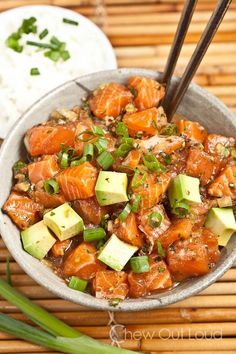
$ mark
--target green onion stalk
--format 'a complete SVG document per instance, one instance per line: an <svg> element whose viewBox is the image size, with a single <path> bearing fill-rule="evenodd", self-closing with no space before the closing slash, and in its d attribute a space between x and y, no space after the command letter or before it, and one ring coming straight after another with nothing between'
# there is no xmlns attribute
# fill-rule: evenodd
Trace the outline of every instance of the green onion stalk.
<svg viewBox="0 0 236 354"><path fill-rule="evenodd" d="M12 287L4 280L0 279L0 295L18 308L34 322L47 332L33 327L20 321L16 320L5 314L0 314L0 330L20 338L45 347L65 353L78 354L134 354L134 351L127 350L101 343L94 339L77 331L55 317L42 308L32 302L27 298Z"/></svg>

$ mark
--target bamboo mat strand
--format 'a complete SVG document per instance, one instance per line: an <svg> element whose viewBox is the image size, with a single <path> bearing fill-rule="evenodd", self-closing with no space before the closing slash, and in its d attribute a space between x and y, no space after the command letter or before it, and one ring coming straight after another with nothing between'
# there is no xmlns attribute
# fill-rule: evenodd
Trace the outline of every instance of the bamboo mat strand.
<svg viewBox="0 0 236 354"><path fill-rule="evenodd" d="M221 279L198 295L161 309L136 313L114 313L112 320L123 328L124 341L120 341L121 346L148 354L236 354L236 263ZM72 9L88 17L102 28L114 45L119 67L140 67L158 70L163 70L183 4L185 0L44 0L0 0L0 11L24 5L39 4L62 6ZM93 310L58 298L40 286L27 275L23 271L12 258L0 237L0 276L5 278L6 268L6 257L10 258L11 279L14 286L36 303L43 307L71 326L97 339L110 343L110 317L108 312ZM230 8L193 81L199 84L220 98L232 111L236 113L236 1L232 1ZM199 0L175 73L181 75L216 4L216 0ZM49 350L20 340L4 333L0 333L0 353L57 354ZM0 298L0 312L8 314L19 320L31 323L17 308ZM104 16L98 16L96 9L97 4L104 8Z"/></svg>

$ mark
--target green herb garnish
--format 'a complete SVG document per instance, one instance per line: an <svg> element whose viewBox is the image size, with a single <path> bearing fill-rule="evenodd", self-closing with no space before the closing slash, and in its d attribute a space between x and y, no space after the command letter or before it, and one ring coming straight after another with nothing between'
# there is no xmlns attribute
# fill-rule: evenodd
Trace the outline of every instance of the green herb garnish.
<svg viewBox="0 0 236 354"><path fill-rule="evenodd" d="M148 222L149 226L153 227L151 228L156 228L160 226L161 223L163 218L161 214L158 212L151 212L153 213L149 214L148 218Z"/></svg>
<svg viewBox="0 0 236 354"><path fill-rule="evenodd" d="M40 75L40 72L38 68L31 68L30 73L31 77L32 76Z"/></svg>
<svg viewBox="0 0 236 354"><path fill-rule="evenodd" d="M78 22L67 18L63 18L63 22L67 24L78 26L80 24Z"/></svg>
<svg viewBox="0 0 236 354"><path fill-rule="evenodd" d="M49 32L48 29L44 29L39 35L40 40L41 40L47 36Z"/></svg>
<svg viewBox="0 0 236 354"><path fill-rule="evenodd" d="M4 298L14 305L30 318L31 321L35 322L37 326L40 326L43 330L39 329L1 313L0 316L0 330L8 333L12 335L42 346L64 353L79 354L89 354L93 353L100 354L135 354L133 351L122 349L105 344L93 339L90 337L79 332L54 316L39 306L28 299L0 278L0 296ZM117 306L120 301L119 299L115 300L113 299L110 305Z"/></svg>

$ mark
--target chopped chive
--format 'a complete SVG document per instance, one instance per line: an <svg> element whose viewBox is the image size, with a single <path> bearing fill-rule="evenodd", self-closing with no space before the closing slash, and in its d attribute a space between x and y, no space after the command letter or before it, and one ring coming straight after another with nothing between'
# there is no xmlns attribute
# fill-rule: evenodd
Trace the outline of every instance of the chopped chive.
<svg viewBox="0 0 236 354"><path fill-rule="evenodd" d="M88 161L89 160L92 160L94 155L94 148L93 144L89 143L84 145L83 153L83 157L86 157Z"/></svg>
<svg viewBox="0 0 236 354"><path fill-rule="evenodd" d="M31 46L35 46L40 48L49 49L55 49L55 47L50 44L45 43L41 43L32 41L27 41L26 44Z"/></svg>
<svg viewBox="0 0 236 354"><path fill-rule="evenodd" d="M114 159L110 153L106 151L103 152L98 156L97 161L98 163L102 168L104 170L110 169L108 168L114 163Z"/></svg>
<svg viewBox="0 0 236 354"><path fill-rule="evenodd" d="M131 206L128 202L125 207L119 215L118 218L123 222L124 222L130 213L131 211Z"/></svg>
<svg viewBox="0 0 236 354"><path fill-rule="evenodd" d="M65 61L69 59L70 59L70 55L69 51L65 50L64 49L61 53L61 58Z"/></svg>
<svg viewBox="0 0 236 354"><path fill-rule="evenodd" d="M102 228L101 227L97 228L85 229L83 233L83 238L85 242L89 242L98 241L105 238L106 234L105 230Z"/></svg>
<svg viewBox="0 0 236 354"><path fill-rule="evenodd" d="M20 28L19 27L19 32L27 34L32 33L36 33L37 31L37 26L35 24L36 20L37 21L35 17L31 17L28 19L24 19Z"/></svg>
<svg viewBox="0 0 236 354"><path fill-rule="evenodd" d="M59 51L51 50L46 52L45 51L44 56L47 57L53 61L57 62L60 58L60 53Z"/></svg>
<svg viewBox="0 0 236 354"><path fill-rule="evenodd" d="M78 22L70 19L64 18L63 17L63 21L64 23L73 25L77 26L80 24Z"/></svg>
<svg viewBox="0 0 236 354"><path fill-rule="evenodd" d="M88 281L81 279L75 276L72 276L70 279L68 286L69 287L74 290L80 291L83 292L85 291L87 287Z"/></svg>
<svg viewBox="0 0 236 354"><path fill-rule="evenodd" d="M59 39L58 41L58 38L54 36L53 36L50 41L50 43L56 46L60 47L62 43Z"/></svg>
<svg viewBox="0 0 236 354"><path fill-rule="evenodd" d="M44 182L44 188L47 193L53 195L51 194L55 194L59 193L59 186L58 182L54 179L49 179Z"/></svg>
<svg viewBox="0 0 236 354"><path fill-rule="evenodd" d="M158 239L157 244L157 249L158 255L160 255L163 259L165 256L165 250L164 250L162 245L160 241Z"/></svg>
<svg viewBox="0 0 236 354"><path fill-rule="evenodd" d="M48 29L44 29L39 35L40 40L41 40L47 36L49 32Z"/></svg>
<svg viewBox="0 0 236 354"><path fill-rule="evenodd" d="M142 273L149 272L150 270L150 268L148 258L147 256L136 256L138 257L133 257L130 259L130 263L132 271L135 273Z"/></svg>
<svg viewBox="0 0 236 354"><path fill-rule="evenodd" d="M148 222L149 226L153 227L151 228L156 228L160 226L161 223L163 218L161 214L158 212L151 212L153 213L149 214L148 218Z"/></svg>
<svg viewBox="0 0 236 354"><path fill-rule="evenodd" d="M30 75L34 76L39 75L40 75L40 72L38 68L31 68L30 73Z"/></svg>
<svg viewBox="0 0 236 354"><path fill-rule="evenodd" d="M21 53L23 51L23 47L24 46L20 45L19 40L15 34L14 32L12 35L7 38L6 42L6 46L11 49L19 53Z"/></svg>

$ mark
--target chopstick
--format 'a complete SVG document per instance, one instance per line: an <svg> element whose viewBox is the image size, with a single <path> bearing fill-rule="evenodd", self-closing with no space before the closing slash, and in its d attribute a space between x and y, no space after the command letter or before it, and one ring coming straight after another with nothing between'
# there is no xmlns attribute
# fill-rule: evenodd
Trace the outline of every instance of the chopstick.
<svg viewBox="0 0 236 354"><path fill-rule="evenodd" d="M166 111L169 122L177 110L177 109L184 95L188 88L190 83L196 72L212 40L227 11L232 0L220 0L217 5L203 33L194 52L174 93L168 105L169 106L164 107ZM169 76L167 79L170 80ZM174 49L171 50L174 51Z"/></svg>
<svg viewBox="0 0 236 354"><path fill-rule="evenodd" d="M166 89L166 93L168 90L168 86L176 66L184 41L195 9L197 2L197 0L187 0L183 9L181 16L176 32L174 39L167 61L163 74L161 82L162 81L165 85Z"/></svg>

